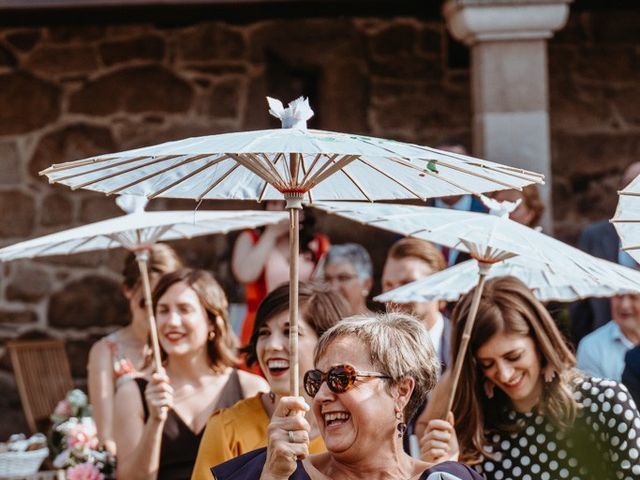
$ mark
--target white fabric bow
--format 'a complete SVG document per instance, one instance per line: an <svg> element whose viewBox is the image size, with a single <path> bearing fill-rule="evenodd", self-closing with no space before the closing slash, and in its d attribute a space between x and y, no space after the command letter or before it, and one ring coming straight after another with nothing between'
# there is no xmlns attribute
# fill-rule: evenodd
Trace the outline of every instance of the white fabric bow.
<svg viewBox="0 0 640 480"><path fill-rule="evenodd" d="M284 108L281 101L267 96L267 100L270 108L269 113L273 116L280 119L282 123L282 128L287 128L306 129L307 127L306 122L315 114L309 105L308 98L301 97L289 103L287 108Z"/></svg>
<svg viewBox="0 0 640 480"><path fill-rule="evenodd" d="M116 199L116 204L127 214L143 212L148 202L147 198L143 196L131 195L119 195Z"/></svg>
<svg viewBox="0 0 640 480"><path fill-rule="evenodd" d="M489 210L489 214L501 217L508 217L510 213L517 209L520 204L523 200L521 198L514 202L504 201L499 201L488 197L484 195L479 195L482 202Z"/></svg>

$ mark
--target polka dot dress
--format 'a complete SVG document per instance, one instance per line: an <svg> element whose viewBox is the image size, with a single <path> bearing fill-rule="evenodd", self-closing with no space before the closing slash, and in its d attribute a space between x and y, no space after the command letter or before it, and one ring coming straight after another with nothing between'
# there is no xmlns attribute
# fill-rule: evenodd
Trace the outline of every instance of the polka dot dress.
<svg viewBox="0 0 640 480"><path fill-rule="evenodd" d="M524 426L523 430L517 433L497 433L489 435L488 451L495 454L496 459L485 458L483 462L475 466L476 470L490 480L520 479L525 480L566 480L606 479L633 480L640 479L640 414L625 387L613 381L596 378L585 378L579 381L574 396L583 407L579 412L573 428L568 431L561 432L542 416L534 413L522 414L510 412L509 417L515 421L520 419Z"/></svg>

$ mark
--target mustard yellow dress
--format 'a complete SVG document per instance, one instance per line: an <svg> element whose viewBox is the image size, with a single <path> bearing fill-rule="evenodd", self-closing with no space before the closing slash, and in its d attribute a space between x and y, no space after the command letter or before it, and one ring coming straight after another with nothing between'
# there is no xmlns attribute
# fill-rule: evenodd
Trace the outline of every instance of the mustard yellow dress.
<svg viewBox="0 0 640 480"><path fill-rule="evenodd" d="M247 452L267 446L267 430L270 420L265 412L260 393L256 396L241 400L231 407L219 410L212 415L205 428L199 447L191 478L191 480L213 480L210 468ZM319 436L310 442L309 449L311 454L321 453L327 451L322 438Z"/></svg>

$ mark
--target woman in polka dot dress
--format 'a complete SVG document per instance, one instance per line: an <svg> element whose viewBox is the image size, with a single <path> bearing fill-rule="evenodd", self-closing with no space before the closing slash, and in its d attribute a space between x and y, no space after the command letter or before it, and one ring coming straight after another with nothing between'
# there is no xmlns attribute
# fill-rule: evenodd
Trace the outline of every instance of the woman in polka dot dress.
<svg viewBox="0 0 640 480"><path fill-rule="evenodd" d="M424 459L435 463L458 458L472 465L489 480L515 479L530 480L640 479L640 414L625 387L613 381L587 377L575 369L575 358L546 309L522 282L512 277L502 277L487 282L481 300L453 406L453 416L456 420L455 427L447 421L435 419L429 421L421 442ZM473 292L469 292L457 305L453 315L453 353L458 351Z"/></svg>

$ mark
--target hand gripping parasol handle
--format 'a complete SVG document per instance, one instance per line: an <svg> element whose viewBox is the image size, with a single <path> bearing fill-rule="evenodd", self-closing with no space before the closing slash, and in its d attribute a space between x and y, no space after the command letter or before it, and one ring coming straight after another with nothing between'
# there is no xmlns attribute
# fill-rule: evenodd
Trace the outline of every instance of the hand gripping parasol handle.
<svg viewBox="0 0 640 480"><path fill-rule="evenodd" d="M298 344L298 287L299 272L298 268L299 256L299 212L301 208L301 195L291 194L284 194L287 201L286 207L289 211L290 225L289 231L290 257L289 309L289 358L290 380L290 396L299 396L299 367Z"/></svg>
<svg viewBox="0 0 640 480"><path fill-rule="evenodd" d="M447 403L447 407L441 418L446 419L448 412L452 409L462 368L468 347L472 331L487 275L492 265L488 263L478 262L479 270L479 277L465 325L459 350L456 357L451 378L451 389L450 396Z"/></svg>
<svg viewBox="0 0 640 480"><path fill-rule="evenodd" d="M138 250L136 253L136 259L140 270L146 311L149 327L149 331L154 361L154 371L159 371L162 367L160 351L156 323L153 311L152 300L149 277L147 265L149 254L148 250Z"/></svg>

